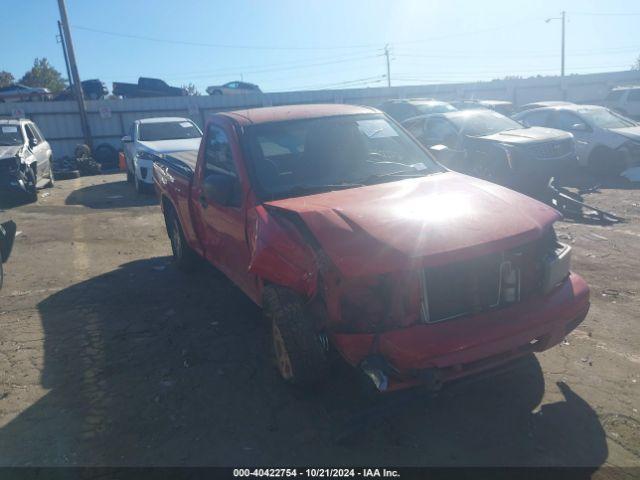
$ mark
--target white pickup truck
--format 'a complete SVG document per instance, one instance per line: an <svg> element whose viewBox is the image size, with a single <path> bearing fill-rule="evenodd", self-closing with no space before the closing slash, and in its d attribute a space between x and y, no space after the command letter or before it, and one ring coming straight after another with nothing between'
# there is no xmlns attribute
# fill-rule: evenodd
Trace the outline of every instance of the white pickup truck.
<svg viewBox="0 0 640 480"><path fill-rule="evenodd" d="M132 123L128 135L122 138L123 149L127 165L127 181L133 182L138 193L143 193L150 190L153 183L152 173L154 156L170 153L191 150L198 150L202 134L198 126L190 119L178 117L157 117L136 120Z"/></svg>

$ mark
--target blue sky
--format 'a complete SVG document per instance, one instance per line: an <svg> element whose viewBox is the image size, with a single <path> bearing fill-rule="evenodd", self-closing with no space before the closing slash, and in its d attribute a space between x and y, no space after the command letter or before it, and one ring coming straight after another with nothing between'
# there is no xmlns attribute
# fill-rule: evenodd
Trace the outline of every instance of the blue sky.
<svg viewBox="0 0 640 480"><path fill-rule="evenodd" d="M558 17L561 10L567 10L567 74L626 70L640 54L640 3L636 0L603 1L574 0L538 0L534 2L495 0L476 1L376 0L224 0L112 0L106 1L66 0L81 78L101 78L111 88L112 81L135 81L139 75L164 78L170 84L194 83L202 92L208 86L242 78L260 85L265 92L332 87L386 85L383 47L388 43L392 52L391 73L392 85L484 80L511 75L557 74L560 66L560 21L544 22L547 17ZM60 45L56 43L58 13L56 0L3 0L3 38L17 40L5 43L0 55L0 70L8 70L18 78L30 67L35 57L47 57L61 72L65 71Z"/></svg>

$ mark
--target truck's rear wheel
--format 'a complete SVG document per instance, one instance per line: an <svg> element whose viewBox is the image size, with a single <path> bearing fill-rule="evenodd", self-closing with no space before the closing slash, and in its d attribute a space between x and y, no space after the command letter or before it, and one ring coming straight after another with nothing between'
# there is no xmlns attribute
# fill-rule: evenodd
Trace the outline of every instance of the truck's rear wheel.
<svg viewBox="0 0 640 480"><path fill-rule="evenodd" d="M329 363L326 343L310 316L306 311L303 299L296 293L286 288L277 286L267 286L264 291L263 302L264 313L271 323L273 348L276 365L281 376L285 381L296 386L309 387L317 384L324 379L327 373Z"/></svg>
<svg viewBox="0 0 640 480"><path fill-rule="evenodd" d="M186 242L180 222L174 209L170 207L165 216L166 227L170 239L173 256L173 261L180 270L187 272L193 271L197 263L197 255Z"/></svg>

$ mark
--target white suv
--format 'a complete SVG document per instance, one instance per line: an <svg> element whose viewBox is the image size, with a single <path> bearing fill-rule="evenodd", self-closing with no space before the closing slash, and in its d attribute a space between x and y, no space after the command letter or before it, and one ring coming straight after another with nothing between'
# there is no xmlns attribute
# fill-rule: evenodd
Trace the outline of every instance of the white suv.
<svg viewBox="0 0 640 480"><path fill-rule="evenodd" d="M626 116L640 121L640 86L634 86L632 87L619 87L612 89L603 102L603 105Z"/></svg>
<svg viewBox="0 0 640 480"><path fill-rule="evenodd" d="M128 135L122 138L123 148L127 166L127 181L133 182L138 193L150 190L153 183L152 170L155 156L164 154L192 150L198 150L202 134L198 126L188 118L174 117L158 117L135 120L132 124Z"/></svg>

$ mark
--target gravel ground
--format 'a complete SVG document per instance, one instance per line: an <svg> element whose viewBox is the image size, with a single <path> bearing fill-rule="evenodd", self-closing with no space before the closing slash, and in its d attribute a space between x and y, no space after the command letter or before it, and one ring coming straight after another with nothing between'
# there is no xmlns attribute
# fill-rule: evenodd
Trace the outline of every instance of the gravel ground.
<svg viewBox="0 0 640 480"><path fill-rule="evenodd" d="M363 397L351 370L338 365L329 384L314 393L301 393L280 383L269 356L268 332L256 307L235 287L209 267L187 277L173 268L161 213L153 197L137 197L121 173L56 182L55 189L41 191L38 203L12 208L1 214L17 222L19 232L0 296L0 465L348 465L529 465L640 466L640 328L640 190L605 189L587 196L588 201L627 217L628 223L606 226L561 222L557 228L560 238L574 246L574 270L583 275L592 287L592 309L585 322L561 345L522 362L520 368L496 378L459 386L433 398L414 392L372 400Z"/></svg>

